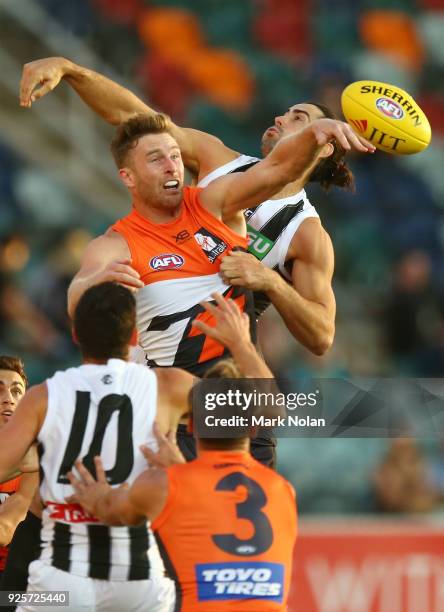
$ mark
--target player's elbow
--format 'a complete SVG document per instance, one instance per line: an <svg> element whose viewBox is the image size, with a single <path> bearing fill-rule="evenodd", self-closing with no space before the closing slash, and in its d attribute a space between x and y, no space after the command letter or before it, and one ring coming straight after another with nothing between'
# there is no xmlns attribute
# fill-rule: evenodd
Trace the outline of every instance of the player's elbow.
<svg viewBox="0 0 444 612"><path fill-rule="evenodd" d="M310 347L308 347L311 351L311 352L317 356L324 356L331 347L333 343L334 337L334 328L332 329L326 329L321 331L313 337L313 341Z"/></svg>

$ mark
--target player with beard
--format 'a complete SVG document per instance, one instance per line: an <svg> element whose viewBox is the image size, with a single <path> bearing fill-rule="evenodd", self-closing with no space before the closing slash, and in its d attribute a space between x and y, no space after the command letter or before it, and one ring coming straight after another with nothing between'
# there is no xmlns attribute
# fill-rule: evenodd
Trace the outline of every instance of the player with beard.
<svg viewBox="0 0 444 612"><path fill-rule="evenodd" d="M233 286L241 285L258 292L255 302L256 313L260 314L271 301L275 306L292 335L304 346L317 355L322 355L332 344L335 328L335 300L331 284L334 265L334 254L330 238L322 226L318 214L307 198L304 188L307 182L317 182L326 190L335 185L347 189L353 187L353 176L344 159L347 148L333 137L329 153L321 158L309 174L291 181L264 203L245 210L249 236L249 251L256 259L240 252L224 258L222 271ZM20 90L20 104L26 108L55 88L63 78L92 109L109 123L116 125L139 113L152 114L156 112L131 92L100 74L60 57L36 60L25 65ZM173 125L172 134L180 146L185 166L202 187L215 178L229 173L243 171L258 162L257 158L240 154L227 146L219 139L205 132ZM331 110L313 102L292 105L283 115L276 117L262 137L262 154L267 157L277 142L287 135L296 133L312 122L323 117L333 118ZM373 145L369 144L369 150L375 151Z"/></svg>
<svg viewBox="0 0 444 612"><path fill-rule="evenodd" d="M347 124L329 119L313 121L296 133L282 139L267 157L244 172L222 177L203 189L183 186L184 168L178 143L171 135L177 131L164 115L138 115L120 126L113 141L112 150L121 177L132 195L133 211L111 227L106 233L90 243L85 252L80 270L75 277L68 292L68 308L71 313L84 290L93 284L110 280L122 283L137 291L139 343L145 353L146 363L151 366L177 366L200 376L218 360L228 354L225 347L192 326L192 320L211 321L211 317L200 304L217 291L234 299L242 309L248 312L253 326L255 317L248 307L248 293L243 286L233 287L221 277L223 257L236 248L246 248L244 209L265 200L292 180L305 180L322 158L329 156L333 147L330 141L335 137L343 147L367 151L369 145L356 137ZM264 443L252 445L253 454L260 460L270 465L274 463L274 441L267 439ZM190 449L183 449L188 458L194 456L194 446ZM186 439L186 434L181 432L182 439Z"/></svg>

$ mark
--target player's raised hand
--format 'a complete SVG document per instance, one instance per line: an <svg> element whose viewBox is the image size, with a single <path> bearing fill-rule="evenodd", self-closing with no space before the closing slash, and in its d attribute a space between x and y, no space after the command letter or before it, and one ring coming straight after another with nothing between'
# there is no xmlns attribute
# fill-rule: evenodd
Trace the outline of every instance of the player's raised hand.
<svg viewBox="0 0 444 612"><path fill-rule="evenodd" d="M172 431L168 432L166 435L161 432L157 423L155 422L153 427L153 431L158 443L158 450L156 453L146 445L139 447L142 453L151 467L162 468L166 468L172 465L185 463L185 459L176 443L176 432Z"/></svg>
<svg viewBox="0 0 444 612"><path fill-rule="evenodd" d="M98 284L104 282L115 282L120 284L133 291L135 291L143 287L144 283L140 279L140 275L131 265L131 259L122 259L113 261L107 264L106 267L98 272L94 279L94 284Z"/></svg>
<svg viewBox="0 0 444 612"><path fill-rule="evenodd" d="M363 137L356 134L348 124L344 122L326 118L322 118L312 122L308 129L312 130L318 144L321 146L329 142L334 139L346 150L355 149L362 152L374 152L376 149L374 145Z"/></svg>
<svg viewBox="0 0 444 612"><path fill-rule="evenodd" d="M67 474L69 480L74 490L75 494L66 500L70 502L75 502L81 505L85 511L94 516L97 505L112 489L108 483L100 456L96 456L94 459L97 477L97 481L79 459L74 463L78 476L72 471Z"/></svg>
<svg viewBox="0 0 444 612"><path fill-rule="evenodd" d="M232 299L224 299L220 293L213 293L211 297L218 304L216 306L210 302L200 302L206 311L213 316L216 326L211 326L200 320L194 320L193 325L208 336L213 338L226 346L231 350L232 346L238 343L247 343L251 342L249 323L249 318L247 314L242 312L237 305Z"/></svg>
<svg viewBox="0 0 444 612"><path fill-rule="evenodd" d="M24 65L22 75L20 86L20 106L30 108L32 104L55 88L63 77L68 72L70 61L61 57L51 57L30 62Z"/></svg>

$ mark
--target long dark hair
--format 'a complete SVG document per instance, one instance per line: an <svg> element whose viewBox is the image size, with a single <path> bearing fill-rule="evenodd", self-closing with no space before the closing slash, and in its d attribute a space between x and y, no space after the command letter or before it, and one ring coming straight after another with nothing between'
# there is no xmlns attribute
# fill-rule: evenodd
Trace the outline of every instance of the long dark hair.
<svg viewBox="0 0 444 612"><path fill-rule="evenodd" d="M355 182L353 173L347 165L345 161L346 150L335 140L333 140L334 151L331 156L321 159L317 166L313 170L309 178L309 182L319 183L323 189L327 191L334 185L347 190L354 191L355 187ZM316 107L323 113L324 117L332 119L338 119L335 115L327 106L314 102L305 102Z"/></svg>

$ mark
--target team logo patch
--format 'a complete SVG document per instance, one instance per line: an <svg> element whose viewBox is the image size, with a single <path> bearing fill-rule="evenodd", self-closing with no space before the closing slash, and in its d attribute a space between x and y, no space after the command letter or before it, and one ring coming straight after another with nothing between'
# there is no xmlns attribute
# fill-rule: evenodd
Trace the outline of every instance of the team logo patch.
<svg viewBox="0 0 444 612"><path fill-rule="evenodd" d="M150 267L155 271L162 270L170 270L179 268L183 266L185 262L184 258L180 255L176 254L162 254L152 258L149 263Z"/></svg>
<svg viewBox="0 0 444 612"><path fill-rule="evenodd" d="M376 106L380 112L390 118L395 119L402 119L404 115L404 112L400 104L393 100L389 98L381 97L376 100Z"/></svg>
<svg viewBox="0 0 444 612"><path fill-rule="evenodd" d="M284 586L284 568L283 564L260 562L227 562L229 563L197 564L195 568L198 587L198 597L199 601L246 599L258 599L278 602L282 602Z"/></svg>
<svg viewBox="0 0 444 612"><path fill-rule="evenodd" d="M225 252L227 250L228 246L224 241L213 234L206 229L201 227L194 235L196 241L203 251L211 263L214 263L218 256Z"/></svg>
<svg viewBox="0 0 444 612"><path fill-rule="evenodd" d="M181 230L177 235L173 236L175 238L176 244L180 244L190 239L191 239L191 237L190 233L186 230Z"/></svg>

